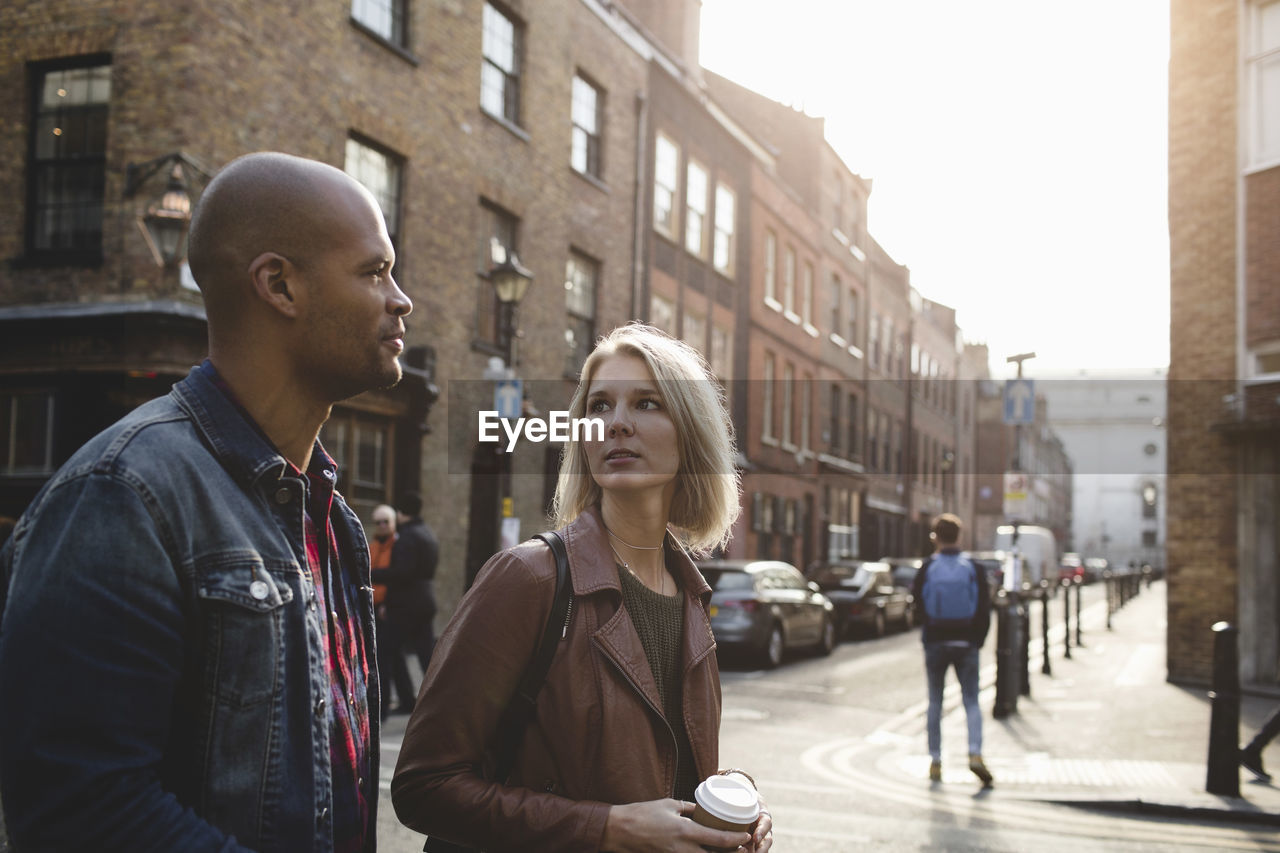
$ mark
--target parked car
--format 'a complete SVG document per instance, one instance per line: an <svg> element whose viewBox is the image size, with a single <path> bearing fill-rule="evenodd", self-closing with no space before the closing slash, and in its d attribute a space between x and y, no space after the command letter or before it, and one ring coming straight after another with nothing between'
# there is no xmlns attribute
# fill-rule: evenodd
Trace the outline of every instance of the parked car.
<svg viewBox="0 0 1280 853"><path fill-rule="evenodd" d="M1084 562L1084 583L1091 583L1104 577L1106 572L1109 568L1109 561L1105 558L1086 558Z"/></svg>
<svg viewBox="0 0 1280 853"><path fill-rule="evenodd" d="M853 560L836 560L813 563L806 574L833 603L838 637L846 637L855 632L868 633L878 637L885 635L888 624L901 625L905 631L914 626L913 597L909 589L893 584L892 568L888 563Z"/></svg>
<svg viewBox="0 0 1280 853"><path fill-rule="evenodd" d="M1068 552L1063 554L1059 564L1059 581L1066 580L1084 582L1085 576L1085 568L1084 563L1078 553Z"/></svg>
<svg viewBox="0 0 1280 853"><path fill-rule="evenodd" d="M994 602L997 591L1004 587L1006 577L1012 578L1012 554L1002 551L976 551L974 552L967 552L971 559L985 570L988 580L992 601Z"/></svg>
<svg viewBox="0 0 1280 853"><path fill-rule="evenodd" d="M919 569L923 566L924 558L890 557L881 557L879 562L890 564L893 584L908 590L912 589L915 577Z"/></svg>
<svg viewBox="0 0 1280 853"><path fill-rule="evenodd" d="M709 611L712 630L718 645L726 649L743 649L769 668L778 666L789 649L812 646L825 655L831 652L838 641L833 603L793 566L785 562L761 560L708 560L696 564L712 589Z"/></svg>

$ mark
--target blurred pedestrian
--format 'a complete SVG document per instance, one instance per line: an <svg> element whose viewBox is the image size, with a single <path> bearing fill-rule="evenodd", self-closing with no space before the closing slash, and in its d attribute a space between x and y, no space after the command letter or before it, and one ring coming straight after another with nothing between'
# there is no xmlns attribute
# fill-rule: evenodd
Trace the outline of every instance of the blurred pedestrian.
<svg viewBox="0 0 1280 853"><path fill-rule="evenodd" d="M438 542L434 533L421 517L422 499L416 492L409 492L401 495L396 502L398 536L392 554L390 567L376 574L373 579L386 583L388 618L403 650L415 652L424 675L428 667L435 641L433 621L437 610L433 583L438 561ZM413 707L412 693L406 706Z"/></svg>
<svg viewBox="0 0 1280 853"><path fill-rule="evenodd" d="M990 587L983 568L961 552L958 544L962 527L961 518L946 512L933 520L930 537L936 550L918 572L913 583L913 593L923 612L924 623L922 632L928 688L927 736L931 760L930 780L941 782L941 711L946 671L953 667L960 684L968 731L969 768L987 788L993 786L993 778L982 757L982 718L978 698L979 676L979 652L989 631L990 615Z"/></svg>
<svg viewBox="0 0 1280 853"><path fill-rule="evenodd" d="M392 784L393 803L401 820L419 832L490 851L649 851L719 849L766 851L772 845L772 818L765 811L748 833L713 830L691 821L695 786L717 770L721 700L719 675L707 608L711 590L688 555L724 545L739 510L732 432L720 388L698 352L651 327L629 324L607 335L587 359L571 407L571 417L602 420L603 439L572 440L563 451L554 512L567 552L573 597L563 632L509 777L491 778L501 721L550 614L558 568L549 547L534 540L499 553L486 563L446 629L409 725Z"/></svg>
<svg viewBox="0 0 1280 853"><path fill-rule="evenodd" d="M1269 783L1273 777L1265 771L1262 760L1262 751L1280 732L1280 708L1278 706L1252 740L1240 751L1240 763L1261 781Z"/></svg>
<svg viewBox="0 0 1280 853"><path fill-rule="evenodd" d="M375 533L369 541L376 618L377 654L381 688L381 715L384 722L390 713L408 713L412 708L416 694L399 637L387 614L387 584L377 582L380 571L390 568L393 549L398 536L396 532L396 511L392 506L383 504L375 508L371 516ZM393 685L400 704L393 707L392 700Z"/></svg>
<svg viewBox="0 0 1280 853"><path fill-rule="evenodd" d="M188 262L205 300L210 356L163 397L143 405L84 445L41 489L0 554L0 657L0 789L14 850L177 851L371 851L375 848L379 767L374 621L365 533L336 488L337 469L317 438L335 402L400 380L405 316L413 307L390 273L396 257L377 200L363 186L333 166L282 154L258 153L233 160L210 181L192 216Z"/></svg>

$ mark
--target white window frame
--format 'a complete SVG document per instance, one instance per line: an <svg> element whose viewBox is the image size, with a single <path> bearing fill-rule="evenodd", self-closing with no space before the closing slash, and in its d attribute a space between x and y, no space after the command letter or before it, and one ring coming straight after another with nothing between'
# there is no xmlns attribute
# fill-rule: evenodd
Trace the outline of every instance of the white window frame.
<svg viewBox="0 0 1280 853"><path fill-rule="evenodd" d="M761 439L763 443L776 445L777 441L773 432L773 396L776 366L775 355L771 352L765 350L763 367L762 402L762 422Z"/></svg>
<svg viewBox="0 0 1280 853"><path fill-rule="evenodd" d="M784 366L782 392L782 408L781 441L783 448L789 450L795 450L793 430L794 410L794 392L795 370L793 363L787 362Z"/></svg>
<svg viewBox="0 0 1280 853"><path fill-rule="evenodd" d="M707 233L706 225L709 209L711 185L709 169L690 157L686 170L685 213L686 217L684 246L687 251L700 258L706 258Z"/></svg>
<svg viewBox="0 0 1280 853"><path fill-rule="evenodd" d="M351 18L362 27L386 41L402 48L407 46L407 0L352 0Z"/></svg>
<svg viewBox="0 0 1280 853"><path fill-rule="evenodd" d="M1248 83L1248 170L1255 171L1280 166L1280 0L1266 0L1266 2L1252 2L1249 7L1249 30L1246 43L1246 75ZM1272 139L1263 138L1266 130L1271 130ZM1269 92L1264 90L1264 84L1270 84Z"/></svg>
<svg viewBox="0 0 1280 853"><path fill-rule="evenodd" d="M572 79L571 102L571 140L570 165L575 171L598 179L601 175L602 145L601 125L603 90L580 73L576 73Z"/></svg>
<svg viewBox="0 0 1280 853"><path fill-rule="evenodd" d="M677 317L676 303L672 300L658 294L652 294L650 302L650 324L675 337ZM659 316L665 314L666 318Z"/></svg>
<svg viewBox="0 0 1280 853"><path fill-rule="evenodd" d="M791 244L787 244L784 250L782 270L782 290L781 299L784 315L793 322L799 322L799 317L795 312L795 292L797 259L796 250Z"/></svg>
<svg viewBox="0 0 1280 853"><path fill-rule="evenodd" d="M801 273L801 310L800 315L807 330L813 328L814 268L811 262L805 261L802 266Z"/></svg>
<svg viewBox="0 0 1280 853"><path fill-rule="evenodd" d="M735 270L736 242L735 238L736 224L736 195L733 190L723 183L717 182L715 192L715 205L712 244L712 255L713 267L719 272L727 277L732 277Z"/></svg>
<svg viewBox="0 0 1280 853"><path fill-rule="evenodd" d="M681 155L680 146L666 134L660 132L656 135L654 161L654 229L673 240L679 240L678 220L676 200L679 196L679 167Z"/></svg>
<svg viewBox="0 0 1280 853"><path fill-rule="evenodd" d="M482 8L482 54L481 107L486 113L517 126L520 119L520 87L522 68L522 26L520 21L487 1ZM493 101L495 91L502 98L501 106Z"/></svg>
<svg viewBox="0 0 1280 853"><path fill-rule="evenodd" d="M810 446L812 391L812 377L807 374L802 378L801 393L800 430L799 440L800 450L805 453L810 452Z"/></svg>
<svg viewBox="0 0 1280 853"><path fill-rule="evenodd" d="M777 237L775 231L766 228L764 247L763 283L764 287L764 303L769 307L775 310L781 311L782 307L777 298Z"/></svg>

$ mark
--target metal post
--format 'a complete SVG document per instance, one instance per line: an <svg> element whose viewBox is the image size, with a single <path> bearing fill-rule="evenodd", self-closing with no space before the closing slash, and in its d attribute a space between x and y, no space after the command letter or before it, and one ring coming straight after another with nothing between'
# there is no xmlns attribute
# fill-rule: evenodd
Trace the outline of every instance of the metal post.
<svg viewBox="0 0 1280 853"><path fill-rule="evenodd" d="M1104 578L1106 598L1106 627L1108 631L1113 630L1112 625L1112 615L1114 607L1113 592L1113 579L1109 569L1104 572Z"/></svg>
<svg viewBox="0 0 1280 853"><path fill-rule="evenodd" d="M994 719L1002 719L1016 712L1018 689L1013 682L1015 678L1013 655L1014 629L1013 618L1009 611L1012 604L1008 591L1001 589L997 594L996 604L997 624L997 662L996 693L993 715Z"/></svg>
<svg viewBox="0 0 1280 853"><path fill-rule="evenodd" d="M1209 694L1212 700L1206 790L1211 794L1239 797L1239 733L1240 693L1238 667L1237 628L1225 622L1217 622L1212 628L1214 635L1214 662L1212 680L1213 689Z"/></svg>
<svg viewBox="0 0 1280 853"><path fill-rule="evenodd" d="M1020 678L1019 691L1021 696L1030 697L1031 693L1029 674L1030 615L1030 592L1026 591L1018 597L1019 642L1018 647L1019 665L1018 670Z"/></svg>
<svg viewBox="0 0 1280 853"><path fill-rule="evenodd" d="M1076 643L1077 647L1083 647L1081 622L1083 579L1077 577L1074 583L1076 595L1076 624L1075 628L1076 634Z"/></svg>
<svg viewBox="0 0 1280 853"><path fill-rule="evenodd" d="M1050 620L1048 580L1041 580L1040 598L1042 605L1042 632L1043 652L1042 675L1052 675L1050 659L1049 624Z"/></svg>
<svg viewBox="0 0 1280 853"><path fill-rule="evenodd" d="M1071 613L1070 588L1065 581L1062 585L1064 596L1064 642L1065 650L1064 657L1071 660Z"/></svg>

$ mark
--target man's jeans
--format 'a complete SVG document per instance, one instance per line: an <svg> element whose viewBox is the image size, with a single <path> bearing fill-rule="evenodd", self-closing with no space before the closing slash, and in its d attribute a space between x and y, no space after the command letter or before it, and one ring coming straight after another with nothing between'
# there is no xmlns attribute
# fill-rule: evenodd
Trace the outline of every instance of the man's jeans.
<svg viewBox="0 0 1280 853"><path fill-rule="evenodd" d="M924 645L928 687L927 733L930 756L936 761L941 759L941 715L945 677L948 667L954 666L960 684L968 725L969 753L974 756L982 752L982 717L978 700L979 678L979 648L969 645L950 645L943 643L929 643Z"/></svg>

